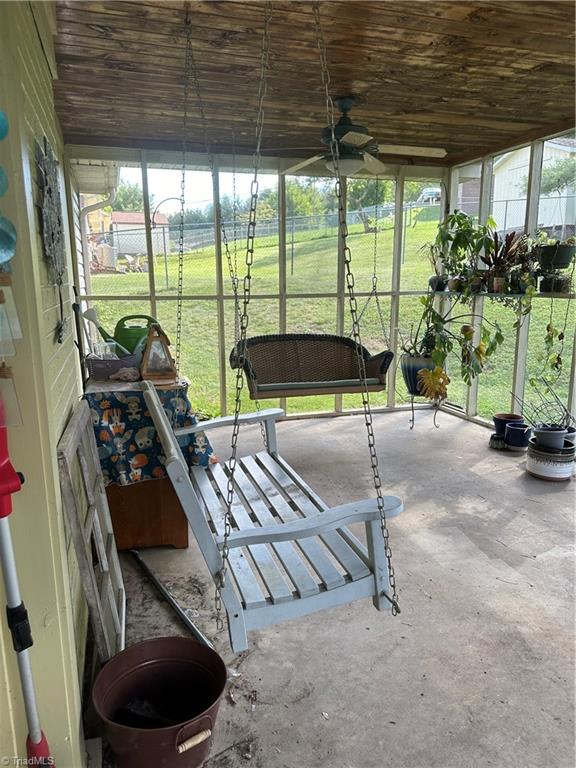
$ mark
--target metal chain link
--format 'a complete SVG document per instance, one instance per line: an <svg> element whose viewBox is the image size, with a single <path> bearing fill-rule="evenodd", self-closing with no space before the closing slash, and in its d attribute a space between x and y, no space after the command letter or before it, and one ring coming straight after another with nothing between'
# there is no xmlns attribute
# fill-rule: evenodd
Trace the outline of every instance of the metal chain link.
<svg viewBox="0 0 576 768"><path fill-rule="evenodd" d="M358 316L358 322L361 322L371 303L374 298L383 338L386 347L390 347L388 333L378 291L377 258L378 230L378 218L379 214L378 201L378 196L376 193L375 215L376 221L376 225L374 229L373 248L373 270L371 282L371 290ZM353 336L353 328L348 332L348 337ZM376 177L376 185L380 180ZM378 185L376 191L378 194Z"/></svg>
<svg viewBox="0 0 576 768"><path fill-rule="evenodd" d="M380 178L376 177L376 184L375 222L373 244L373 263L372 286L372 294L374 297L383 337L386 344L389 348L389 341L388 334L378 291L377 257L378 253L378 231L379 209L379 197L378 195Z"/></svg>
<svg viewBox="0 0 576 768"><path fill-rule="evenodd" d="M192 27L188 4L186 4L185 27L186 37L184 77L183 112L183 127L180 196L180 215L178 239L177 297L176 310L175 364L178 380L180 381L182 322L184 259L185 180L186 172L186 161L188 130L188 112L191 70L193 63L192 38Z"/></svg>
<svg viewBox="0 0 576 768"><path fill-rule="evenodd" d="M342 191L339 157L339 149L334 130L334 106L330 91L330 76L327 61L325 42L320 19L320 5L317 0L313 5L314 23L317 45L320 57L322 82L325 94L327 118L331 131L330 149L336 178L335 189L338 205L339 230L342 246L345 265L345 274L352 325L352 331L356 347L356 353L359 371L362 382L362 401L374 484L387 563L391 594L383 593L392 605L392 614L397 615L400 611L386 517L384 500L376 450L374 430L367 381L365 361L361 351L362 345L354 278L352 270L352 255L348 243L348 231Z"/></svg>
<svg viewBox="0 0 576 768"><path fill-rule="evenodd" d="M228 566L229 551L228 542L231 531L232 509L234 501L234 480L237 463L237 448L240 424L239 420L244 379L244 364L246 360L246 342L249 323L248 311L251 295L251 273L254 257L256 218L259 185L258 178L260 163L260 152L264 121L264 101L267 89L267 78L269 62L270 43L269 30L272 13L272 3L267 1L264 22L264 26L261 49L257 115L255 131L256 141L253 163L254 174L251 186L251 194L246 246L245 266L246 270L242 283L242 313L240 319L240 331L238 343L238 365L236 373L234 420L231 443L231 453L228 465L228 477L226 497L226 509L222 550L223 566L218 576L216 588L216 621L218 630L223 629L222 606L221 593L225 586Z"/></svg>

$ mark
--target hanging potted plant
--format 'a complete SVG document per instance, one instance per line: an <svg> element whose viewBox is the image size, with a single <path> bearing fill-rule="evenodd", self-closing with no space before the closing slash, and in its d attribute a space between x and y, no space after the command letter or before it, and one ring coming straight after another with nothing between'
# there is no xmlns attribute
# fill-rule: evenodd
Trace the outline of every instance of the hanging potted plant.
<svg viewBox="0 0 576 768"><path fill-rule="evenodd" d="M468 384L482 371L487 358L491 356L504 339L500 326L496 323L490 323L492 329L482 325L480 342L475 343L474 338L475 331L473 323L477 316L469 312L454 314L455 307L460 300L460 296L455 300L449 310L443 314L434 308L434 295L431 293L420 298L423 307L423 311L415 333L411 333L407 340L401 337L403 354L400 359L401 369L408 392L413 396L422 395L434 401L445 399L447 394L446 388L450 381L444 370L448 355L457 349L462 379Z"/></svg>
<svg viewBox="0 0 576 768"><path fill-rule="evenodd" d="M535 251L535 255L540 264L541 270L553 270L564 269L570 266L576 253L576 237L571 237L561 240L549 238L545 232L538 232L536 238Z"/></svg>
<svg viewBox="0 0 576 768"><path fill-rule="evenodd" d="M403 337L400 331L402 354L400 358L400 366L408 393L413 397L422 395L421 385L417 374L422 370L433 371L436 365L432 358L432 354L435 344L433 330L430 323L430 315L428 309L428 296L420 299L424 303L425 307L415 331L412 326L408 337Z"/></svg>

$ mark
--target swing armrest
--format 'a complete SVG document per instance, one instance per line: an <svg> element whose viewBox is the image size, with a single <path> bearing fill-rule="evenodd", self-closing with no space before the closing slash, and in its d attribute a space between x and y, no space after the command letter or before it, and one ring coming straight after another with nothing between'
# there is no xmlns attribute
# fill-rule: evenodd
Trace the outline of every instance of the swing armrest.
<svg viewBox="0 0 576 768"><path fill-rule="evenodd" d="M386 374L394 356L392 352L388 350L386 350L378 354L370 357L366 362L366 373L368 377L376 377L380 379L381 383L385 383Z"/></svg>
<svg viewBox="0 0 576 768"><path fill-rule="evenodd" d="M376 499L369 499L363 501L344 504L313 516L282 524L231 532L228 541L228 547L233 548L264 543L272 543L300 539L323 534L329 531L347 526L354 523L375 521L379 519L379 513ZM384 496L386 519L394 517L401 513L403 509L403 503L397 496ZM224 542L224 537L220 536L215 539L220 548Z"/></svg>
<svg viewBox="0 0 576 768"><path fill-rule="evenodd" d="M199 432L207 431L214 428L230 426L234 425L234 416L225 416L196 423L198 424L175 429L174 434L178 437ZM239 415L239 424L249 424L273 422L285 415L284 410L279 408L273 408L269 409L264 409L259 412L251 412Z"/></svg>

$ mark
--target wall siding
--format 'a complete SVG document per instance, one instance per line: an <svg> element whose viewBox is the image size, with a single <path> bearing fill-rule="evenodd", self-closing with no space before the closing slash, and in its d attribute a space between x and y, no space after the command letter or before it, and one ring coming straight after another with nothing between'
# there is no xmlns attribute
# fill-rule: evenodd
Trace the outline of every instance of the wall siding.
<svg viewBox="0 0 576 768"><path fill-rule="evenodd" d="M45 135L62 169L64 164L63 142L53 107L52 79L56 72L52 40L55 27L54 3L47 2L0 2L0 108L6 111L11 124L8 139L0 144L0 161L10 175L10 190L2 202L2 212L14 221L18 232L18 251L13 263L13 288L24 336L16 345L16 355L11 361L23 417L23 426L8 431L14 464L26 474L27 482L14 499L12 526L22 591L30 613L34 640L31 656L41 720L57 764L62 768L80 768L86 763L81 736L80 677L83 667L87 614L76 561L61 506L56 457L56 446L80 391L71 302L71 258L64 284L64 314L70 319L63 344L56 343L55 329L59 314L58 294L43 259L37 209L39 194L34 161L36 141L42 146ZM4 622L0 625L0 755L25 756L26 727L15 660ZM60 187L62 206L67 207L63 178ZM70 248L66 219L64 224L69 256Z"/></svg>

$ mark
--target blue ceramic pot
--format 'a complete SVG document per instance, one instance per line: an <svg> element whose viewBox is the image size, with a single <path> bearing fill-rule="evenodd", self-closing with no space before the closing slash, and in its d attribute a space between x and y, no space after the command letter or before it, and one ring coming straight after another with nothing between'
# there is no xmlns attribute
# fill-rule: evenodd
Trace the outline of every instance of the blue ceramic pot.
<svg viewBox="0 0 576 768"><path fill-rule="evenodd" d="M417 396L421 395L420 387L420 383L417 376L419 370L423 369L432 370L436 367L430 356L415 356L403 354L400 360L401 368L404 380L409 394L413 396Z"/></svg>
<svg viewBox="0 0 576 768"><path fill-rule="evenodd" d="M496 434L500 435L504 437L505 436L506 426L509 423L514 422L519 423L523 423L523 419L521 415L509 413L500 413L493 416L493 420L495 427Z"/></svg>
<svg viewBox="0 0 576 768"><path fill-rule="evenodd" d="M523 422L507 422L505 429L505 443L510 446L521 448L526 448L528 447L531 435L531 428Z"/></svg>

